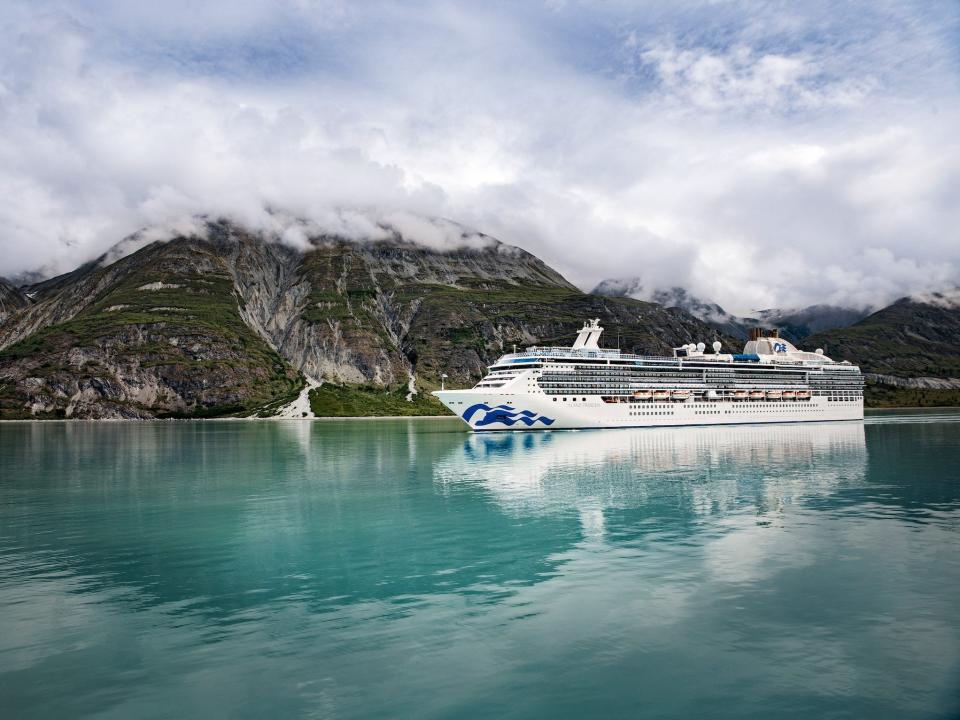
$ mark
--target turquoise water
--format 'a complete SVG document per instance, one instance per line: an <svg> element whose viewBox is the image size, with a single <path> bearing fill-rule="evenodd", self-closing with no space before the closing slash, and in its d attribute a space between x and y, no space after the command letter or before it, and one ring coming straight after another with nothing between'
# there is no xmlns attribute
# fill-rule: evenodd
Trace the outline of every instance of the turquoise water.
<svg viewBox="0 0 960 720"><path fill-rule="evenodd" d="M288 718L585 718L948 718L960 713L960 413L934 412L873 415L864 423L471 435L455 420L304 422L18 423L0 425L0 715L6 718Z"/></svg>

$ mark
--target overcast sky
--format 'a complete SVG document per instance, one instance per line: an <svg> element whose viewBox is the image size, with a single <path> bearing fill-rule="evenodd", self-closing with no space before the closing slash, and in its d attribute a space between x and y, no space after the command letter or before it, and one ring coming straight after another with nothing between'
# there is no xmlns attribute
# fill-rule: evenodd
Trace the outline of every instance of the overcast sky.
<svg viewBox="0 0 960 720"><path fill-rule="evenodd" d="M538 254L586 290L602 278L638 275L650 286L682 285L735 311L823 302L878 305L910 292L958 283L960 263L960 2L801 2L442 2L110 0L0 3L0 274L66 271L138 229L206 211L262 224L265 206L335 226L345 210L447 217Z"/></svg>

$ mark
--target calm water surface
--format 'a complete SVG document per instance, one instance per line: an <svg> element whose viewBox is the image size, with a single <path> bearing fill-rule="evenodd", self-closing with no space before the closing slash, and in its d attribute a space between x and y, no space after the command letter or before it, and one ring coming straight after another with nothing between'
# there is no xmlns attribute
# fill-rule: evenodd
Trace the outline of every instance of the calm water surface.
<svg viewBox="0 0 960 720"><path fill-rule="evenodd" d="M0 424L0 715L5 718L436 717L863 718L951 718L960 714L960 413L874 414L863 423L470 435L454 420L303 422L15 423Z"/></svg>

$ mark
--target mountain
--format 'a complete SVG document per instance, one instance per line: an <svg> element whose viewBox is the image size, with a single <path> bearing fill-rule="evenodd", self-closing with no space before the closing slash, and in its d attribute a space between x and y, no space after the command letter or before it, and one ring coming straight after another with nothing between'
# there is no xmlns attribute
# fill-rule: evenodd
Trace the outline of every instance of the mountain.
<svg viewBox="0 0 960 720"><path fill-rule="evenodd" d="M742 317L731 314L716 303L696 297L683 288L678 287L662 288L649 288L644 286L640 278L605 279L594 288L593 293L613 297L630 297L656 303L666 307L677 307L700 319L721 332L738 339L746 340L750 328L758 326L780 329L782 335L793 342L800 342L813 333L835 328L848 326L865 317L870 311L823 304L819 304L797 309L770 309L758 311L755 317Z"/></svg>
<svg viewBox="0 0 960 720"><path fill-rule="evenodd" d="M860 365L867 375L869 396L876 404L917 405L960 404L960 288L955 290L904 297L849 327L816 333L808 338L808 343L822 347L831 355L845 358Z"/></svg>
<svg viewBox="0 0 960 720"><path fill-rule="evenodd" d="M837 328L847 327L863 319L869 314L870 310L822 304L817 304L798 309L772 309L756 311L756 321L759 326L779 328L783 335L795 341L803 340L813 334Z"/></svg>
<svg viewBox="0 0 960 720"><path fill-rule="evenodd" d="M9 317L18 312L31 303L27 296L21 289L5 278L0 277L0 326Z"/></svg>
<svg viewBox="0 0 960 720"><path fill-rule="evenodd" d="M657 288L649 288L643 285L641 279L635 278L608 279L602 281L592 290L593 294L611 297L628 297L655 303L668 308L679 308L698 318L719 331L738 339L746 339L750 327L757 323L748 319L737 317L727 312L718 304L698 298L681 287Z"/></svg>
<svg viewBox="0 0 960 720"><path fill-rule="evenodd" d="M513 345L568 343L586 318L599 317L612 338L618 330L622 349L642 353L662 353L685 342L715 339L717 332L685 312L627 298L610 298L582 293L533 255L484 235L463 231L463 244L431 248L411 241L392 227L388 237L361 241L314 233L293 246L227 220L205 221L198 231L163 242L149 242L147 232L128 238L109 254L66 275L18 289L13 295L27 299L0 324L0 417L196 417L272 413L299 395L308 377L326 383L312 395L316 407L334 414L443 412L431 397L411 390L436 388L442 372L451 386L471 384L482 375L487 364Z"/></svg>

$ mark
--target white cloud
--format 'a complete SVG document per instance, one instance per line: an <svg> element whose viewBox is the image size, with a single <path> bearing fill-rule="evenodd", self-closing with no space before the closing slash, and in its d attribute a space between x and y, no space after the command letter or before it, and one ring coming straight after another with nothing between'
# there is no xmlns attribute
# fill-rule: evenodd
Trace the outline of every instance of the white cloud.
<svg viewBox="0 0 960 720"><path fill-rule="evenodd" d="M960 211L960 147L952 128L960 124L956 66L949 64L949 7L910 14L898 6L868 4L840 13L813 5L804 12L757 6L746 23L733 5L695 2L650 15L628 5L554 4L548 8L423 2L415 11L390 3L209 3L199 10L174 2L159 15L146 3L86 3L14 3L0 14L0 275L35 269L69 270L144 225L160 227L193 214L227 214L302 246L305 228L289 218L353 238L376 237L385 225L405 227L426 243L473 242L447 221L424 222L423 217L448 218L534 252L585 288L609 276L641 275L648 285L682 284L734 311L817 302L876 303L957 280Z"/></svg>
<svg viewBox="0 0 960 720"><path fill-rule="evenodd" d="M671 46L658 45L644 50L639 54L642 62L652 64L664 91L684 106L712 110L752 111L758 108L779 110L830 107L851 107L862 103L875 83L873 78L829 80L824 77L825 71L820 63L803 54L787 55L777 53L755 54L750 47L740 45L720 53L705 48L681 49Z"/></svg>
<svg viewBox="0 0 960 720"><path fill-rule="evenodd" d="M934 305L948 309L955 309L960 308L960 288L952 288L942 292L928 293L918 293L911 298L918 302Z"/></svg>

